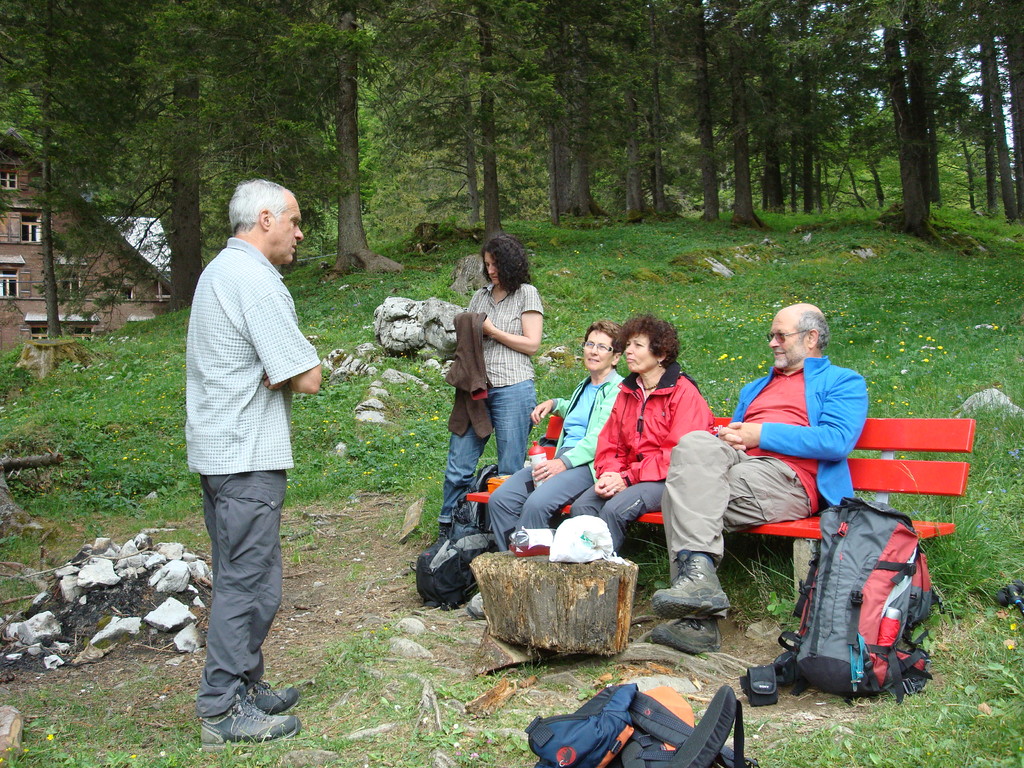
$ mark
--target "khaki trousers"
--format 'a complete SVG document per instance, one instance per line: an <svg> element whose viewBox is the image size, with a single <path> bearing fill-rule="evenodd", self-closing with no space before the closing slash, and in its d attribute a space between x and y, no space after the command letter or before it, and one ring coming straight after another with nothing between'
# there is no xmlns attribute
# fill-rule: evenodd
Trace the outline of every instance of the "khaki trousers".
<svg viewBox="0 0 1024 768"><path fill-rule="evenodd" d="M673 450L662 502L665 532L674 579L677 567L675 556L680 551L708 553L719 563L724 552L723 531L733 531L765 523L801 519L810 516L810 504L805 491L795 472L781 460L769 457L749 457L708 432L692 432L683 436Z"/></svg>

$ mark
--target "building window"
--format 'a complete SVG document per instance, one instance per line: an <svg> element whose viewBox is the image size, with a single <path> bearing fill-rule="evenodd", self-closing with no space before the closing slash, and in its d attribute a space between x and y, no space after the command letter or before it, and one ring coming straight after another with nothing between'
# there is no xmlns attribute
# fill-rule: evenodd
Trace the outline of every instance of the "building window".
<svg viewBox="0 0 1024 768"><path fill-rule="evenodd" d="M21 219L21 237L23 242L42 243L42 226L40 214L22 214Z"/></svg>
<svg viewBox="0 0 1024 768"><path fill-rule="evenodd" d="M156 301L168 301L171 297L170 290L166 284L161 281L157 281L156 286L155 297Z"/></svg>
<svg viewBox="0 0 1024 768"><path fill-rule="evenodd" d="M88 338L92 336L93 330L92 326L84 325L72 325L70 331L71 335L77 337L83 337Z"/></svg>
<svg viewBox="0 0 1024 768"><path fill-rule="evenodd" d="M31 339L43 339L47 338L47 326L44 322L43 324L29 324L30 336Z"/></svg>
<svg viewBox="0 0 1024 768"><path fill-rule="evenodd" d="M122 298L127 301L135 300L135 286L122 286Z"/></svg>
<svg viewBox="0 0 1024 768"><path fill-rule="evenodd" d="M0 171L0 189L18 189L17 171Z"/></svg>
<svg viewBox="0 0 1024 768"><path fill-rule="evenodd" d="M18 297L18 271L13 269L4 269L0 271L0 297Z"/></svg>

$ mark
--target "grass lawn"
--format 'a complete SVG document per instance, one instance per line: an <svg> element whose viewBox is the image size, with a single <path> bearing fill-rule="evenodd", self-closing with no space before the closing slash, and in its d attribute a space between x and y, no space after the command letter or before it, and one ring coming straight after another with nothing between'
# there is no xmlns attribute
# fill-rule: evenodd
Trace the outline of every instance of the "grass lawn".
<svg viewBox="0 0 1024 768"><path fill-rule="evenodd" d="M696 379L716 415L731 414L740 387L772 365L764 335L779 307L804 300L821 306L832 326L831 360L865 374L873 417L955 417L967 396L993 386L1024 406L1024 229L964 214L940 212L941 243L928 243L883 230L866 217L764 216L770 229L762 233L684 219L632 225L509 223L533 251L532 276L546 306L543 351L557 345L576 346L589 321L651 311L680 329L680 364ZM750 751L764 766L1024 766L1023 617L998 608L992 594L1009 580L1024 577L1023 417L980 412L968 493L956 499L895 498L890 502L917 518L956 521L958 533L926 544L932 573L948 611L931 621L934 684L903 703L871 702L870 716L751 744ZM94 536L128 537L144 527L176 527L175 538L198 550L208 547L198 509L198 480L187 472L183 437L185 312L178 312L85 343L93 361L85 368L64 368L38 384L14 366L16 350L0 356L0 456L60 451L67 459L58 468L24 471L7 479L16 500L44 526L44 532L0 540L0 559L48 569L60 564ZM370 380L352 380L294 400L295 469L289 473L289 506L339 509L355 494L371 492L426 500L421 543L428 541L440 502L452 390L414 358L377 362L425 378L431 389L390 387L387 427L355 422L352 409L364 398ZM8 755L0 766L277 765L283 751L272 748L198 758L190 699L180 691L160 714L105 708L105 690L87 691L69 702L49 688L0 698L30 714L23 756ZM355 274L327 282L317 264L299 265L286 275L301 320L322 355L373 340L373 310L388 296L468 302L448 289L455 260L478 249L472 242L451 242L428 256L406 253L400 243L381 250L407 267L400 275ZM788 573L780 551L757 552L762 565L750 568L748 546L739 537L722 571L740 623L785 616ZM380 701L380 677L372 672L384 638L356 633L324 651L323 668L308 700L322 720L332 717L341 689L322 680L339 678L363 702ZM458 731L415 736L377 752L358 749L326 729L316 746L343 754L342 765L422 766L430 748L459 741ZM532 766L532 756L496 725L490 751L457 757L457 765ZM630 555L642 563L641 587L647 595L665 579L665 554L653 538ZM538 367L538 397L566 395L581 376L580 367ZM493 680L444 681L446 695L466 702L489 688ZM21 580L0 579L0 600L31 592ZM733 271L728 279L710 270L709 258ZM521 730L528 723L511 717L499 727Z"/></svg>

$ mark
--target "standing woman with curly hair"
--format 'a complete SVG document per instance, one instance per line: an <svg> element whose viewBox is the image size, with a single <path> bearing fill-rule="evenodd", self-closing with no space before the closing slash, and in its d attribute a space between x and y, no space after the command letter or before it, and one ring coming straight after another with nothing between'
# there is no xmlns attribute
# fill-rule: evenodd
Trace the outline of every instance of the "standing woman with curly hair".
<svg viewBox="0 0 1024 768"><path fill-rule="evenodd" d="M616 551L622 546L627 525L646 512L660 508L672 450L683 435L692 431L711 431L714 423L712 412L692 378L683 372L677 360L679 346L677 330L669 323L648 314L629 319L623 326L618 337L630 374L622 381L610 416L599 436L594 461L595 484L572 504L571 516L592 515L601 517L608 524Z"/></svg>
<svg viewBox="0 0 1024 768"><path fill-rule="evenodd" d="M482 324L484 362L489 385L485 402L496 439L499 474L510 475L523 467L531 423L530 415L536 404L533 367L530 358L539 350L543 328L543 308L538 291L530 282L530 272L525 248L516 237L503 233L489 240L481 250L483 274L490 284L474 293L467 312L487 315ZM452 515L460 498L469 488L489 436L480 437L470 425L462 434L451 433L439 523L442 533L451 525Z"/></svg>

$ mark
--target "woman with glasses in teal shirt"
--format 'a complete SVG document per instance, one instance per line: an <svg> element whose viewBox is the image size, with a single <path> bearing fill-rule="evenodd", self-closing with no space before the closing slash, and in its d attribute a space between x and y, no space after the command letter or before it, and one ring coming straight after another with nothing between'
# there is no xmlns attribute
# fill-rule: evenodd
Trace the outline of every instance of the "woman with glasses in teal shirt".
<svg viewBox="0 0 1024 768"><path fill-rule="evenodd" d="M508 477L491 495L488 505L490 525L501 551L509 549L509 535L518 528L549 528L554 517L594 484L593 463L598 435L607 420L618 392L618 385L622 378L615 369L621 354L618 338L620 326L612 321L603 320L593 323L587 330L582 347L584 366L590 375L577 386L570 399L546 399L531 412L531 420L536 425L552 413L563 417L564 421L554 458L523 469Z"/></svg>

